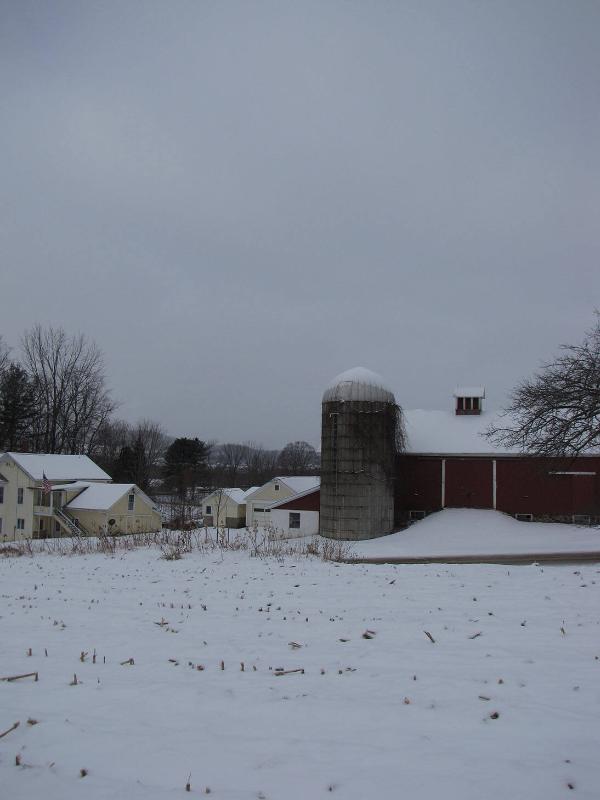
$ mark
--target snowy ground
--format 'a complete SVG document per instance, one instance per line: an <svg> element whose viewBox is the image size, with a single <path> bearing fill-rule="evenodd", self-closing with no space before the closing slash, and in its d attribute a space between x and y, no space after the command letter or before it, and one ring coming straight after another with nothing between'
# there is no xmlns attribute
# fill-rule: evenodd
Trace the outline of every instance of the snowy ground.
<svg viewBox="0 0 600 800"><path fill-rule="evenodd" d="M37 556L0 559L0 675L39 671L39 678L0 683L0 734L18 720L21 725L0 739L0 797L5 798L162 800L210 793L218 800L302 800L331 796L352 800L399 798L475 800L597 798L600 784L600 567L404 566L338 565L305 558L260 560L243 553L192 553L177 561L166 561L152 548L117 555ZM305 671L276 677L277 667ZM191 794L184 792L190 774Z"/></svg>
<svg viewBox="0 0 600 800"><path fill-rule="evenodd" d="M420 557L470 554L503 554L600 551L600 528L551 523L521 522L501 512L485 510L459 509L446 509L415 523L404 531L368 541L352 543L353 556L392 556Z"/></svg>

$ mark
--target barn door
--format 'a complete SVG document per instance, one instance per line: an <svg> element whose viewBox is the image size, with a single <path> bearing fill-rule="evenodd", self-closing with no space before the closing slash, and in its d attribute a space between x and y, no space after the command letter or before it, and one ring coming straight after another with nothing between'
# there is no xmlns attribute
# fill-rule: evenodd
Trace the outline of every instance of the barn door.
<svg viewBox="0 0 600 800"><path fill-rule="evenodd" d="M446 460L445 473L445 506L453 508L493 508L493 463L491 459L468 458L451 458Z"/></svg>

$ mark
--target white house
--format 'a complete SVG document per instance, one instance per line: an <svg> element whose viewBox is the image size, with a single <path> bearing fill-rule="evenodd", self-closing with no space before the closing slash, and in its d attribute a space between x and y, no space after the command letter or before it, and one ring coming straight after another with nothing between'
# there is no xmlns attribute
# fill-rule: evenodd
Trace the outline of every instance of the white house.
<svg viewBox="0 0 600 800"><path fill-rule="evenodd" d="M257 489L246 496L246 525L250 526L256 523L260 526L271 525L271 508L274 504L319 486L321 479L317 476L284 476L273 478Z"/></svg>
<svg viewBox="0 0 600 800"><path fill-rule="evenodd" d="M271 525L286 538L290 538L317 535L319 531L320 487L315 486L305 491L273 504L271 508L270 517Z"/></svg>

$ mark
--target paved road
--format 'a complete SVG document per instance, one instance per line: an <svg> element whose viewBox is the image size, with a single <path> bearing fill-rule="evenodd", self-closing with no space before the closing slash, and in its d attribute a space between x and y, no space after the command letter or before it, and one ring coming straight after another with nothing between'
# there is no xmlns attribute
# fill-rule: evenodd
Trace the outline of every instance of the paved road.
<svg viewBox="0 0 600 800"><path fill-rule="evenodd" d="M539 553L459 555L451 555L412 557L395 556L379 557L360 557L344 559L344 563L381 564L426 564L430 563L463 564L476 564L480 563L513 565L538 563L557 564L600 563L600 552L596 552L546 553Z"/></svg>

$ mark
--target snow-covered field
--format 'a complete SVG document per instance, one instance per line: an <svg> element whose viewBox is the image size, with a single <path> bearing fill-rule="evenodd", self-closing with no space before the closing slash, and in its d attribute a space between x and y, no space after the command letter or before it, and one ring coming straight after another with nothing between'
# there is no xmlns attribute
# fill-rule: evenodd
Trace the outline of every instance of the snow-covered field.
<svg viewBox="0 0 600 800"><path fill-rule="evenodd" d="M374 557L389 556L423 557L470 554L478 555L563 552L600 552L600 528L553 523L529 522L520 522L508 515L497 511L466 509L446 509L415 523L405 530L391 535L352 544L353 555Z"/></svg>
<svg viewBox="0 0 600 800"><path fill-rule="evenodd" d="M301 800L330 796L355 800L397 798L476 800L598 798L600 790L600 565L550 567L347 565L302 558L257 560L244 552L191 553L178 561L165 561L154 547L115 555L37 556L0 559L0 671L2 676L38 671L40 677L0 683L0 734L19 720L20 726L0 739L0 797L5 798L162 800L204 794L223 800ZM275 668L305 670L277 676Z"/></svg>

